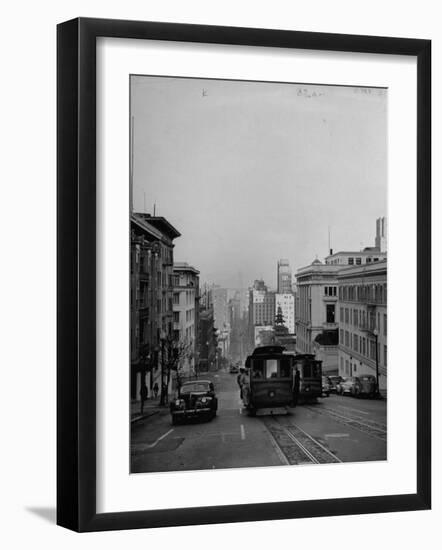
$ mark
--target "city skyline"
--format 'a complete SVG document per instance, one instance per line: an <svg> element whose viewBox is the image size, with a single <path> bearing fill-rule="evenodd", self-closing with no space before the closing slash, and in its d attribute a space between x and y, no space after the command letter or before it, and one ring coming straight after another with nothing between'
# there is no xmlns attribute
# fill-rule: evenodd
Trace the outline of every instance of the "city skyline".
<svg viewBox="0 0 442 550"><path fill-rule="evenodd" d="M330 247L336 250L357 250L374 244L375 220L387 213L387 146L386 90L378 89L296 84L284 84L138 76L131 79L131 114L133 118L134 153L133 170L133 211L144 211L165 217L182 235L176 240L174 254L177 261L187 261L201 271L201 281L214 282L225 288L246 288L258 277L276 286L276 262L283 257L288 259L293 271L327 255Z"/></svg>

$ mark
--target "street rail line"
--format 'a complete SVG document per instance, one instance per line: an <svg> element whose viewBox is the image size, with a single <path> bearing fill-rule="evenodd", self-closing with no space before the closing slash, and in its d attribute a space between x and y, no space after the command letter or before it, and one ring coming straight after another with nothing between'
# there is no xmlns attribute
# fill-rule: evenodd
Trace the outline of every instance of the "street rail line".
<svg viewBox="0 0 442 550"><path fill-rule="evenodd" d="M282 462L290 465L312 463L318 464L343 462L339 458L323 445L309 434L295 424L283 424L277 417L271 416L262 419L269 433L272 441L275 442L280 451L279 456L281 458L280 452L284 458Z"/></svg>
<svg viewBox="0 0 442 550"><path fill-rule="evenodd" d="M318 414L328 416L340 423L354 428L370 436L383 441L386 441L387 437L387 432L385 424L384 424L371 420L355 415L344 414L342 411L338 411L329 407L324 406L320 407L312 407L306 406L305 408Z"/></svg>

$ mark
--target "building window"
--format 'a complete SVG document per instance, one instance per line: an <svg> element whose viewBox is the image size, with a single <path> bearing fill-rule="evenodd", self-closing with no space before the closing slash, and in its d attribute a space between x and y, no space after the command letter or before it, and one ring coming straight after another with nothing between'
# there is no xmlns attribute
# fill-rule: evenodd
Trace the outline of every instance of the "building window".
<svg viewBox="0 0 442 550"><path fill-rule="evenodd" d="M348 308L345 308L345 323L348 324L349 320L349 313Z"/></svg>
<svg viewBox="0 0 442 550"><path fill-rule="evenodd" d="M356 259L356 265L361 265L361 259L362 258L358 257Z"/></svg>
<svg viewBox="0 0 442 550"><path fill-rule="evenodd" d="M357 353L358 349L358 337L355 333L353 336L353 348Z"/></svg>
<svg viewBox="0 0 442 550"><path fill-rule="evenodd" d="M334 323L335 321L335 305L333 304L327 304L326 307L326 322L329 323Z"/></svg>
<svg viewBox="0 0 442 550"><path fill-rule="evenodd" d="M384 324L383 329L384 336L387 336L387 316L388 315L384 314L384 322L383 320Z"/></svg>
<svg viewBox="0 0 442 550"><path fill-rule="evenodd" d="M354 265L354 259L353 257L349 257L348 260L348 265Z"/></svg>
<svg viewBox="0 0 442 550"><path fill-rule="evenodd" d="M344 341L343 333L343 329L340 329L339 332L339 339L342 344Z"/></svg>
<svg viewBox="0 0 442 550"><path fill-rule="evenodd" d="M384 365L386 368L387 364L387 345L384 345Z"/></svg>
<svg viewBox="0 0 442 550"><path fill-rule="evenodd" d="M355 309L353 315L353 322L355 327L358 327L358 310Z"/></svg>
<svg viewBox="0 0 442 550"><path fill-rule="evenodd" d="M349 332L347 331L345 331L345 346L348 347L349 347Z"/></svg>
<svg viewBox="0 0 442 550"><path fill-rule="evenodd" d="M179 305L180 301L180 292L179 294L178 292L173 294L173 304L175 305Z"/></svg>
<svg viewBox="0 0 442 550"><path fill-rule="evenodd" d="M180 312L176 311L174 311L173 314L173 319L175 323L179 323L180 319Z"/></svg>
<svg viewBox="0 0 442 550"><path fill-rule="evenodd" d="M344 312L342 307L340 307L340 322L342 323L344 320Z"/></svg>

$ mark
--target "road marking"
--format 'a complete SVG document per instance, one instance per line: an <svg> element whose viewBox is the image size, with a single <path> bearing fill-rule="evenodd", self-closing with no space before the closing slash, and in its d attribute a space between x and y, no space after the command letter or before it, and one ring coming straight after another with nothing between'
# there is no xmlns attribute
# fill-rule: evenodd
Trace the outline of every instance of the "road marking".
<svg viewBox="0 0 442 550"><path fill-rule="evenodd" d="M173 428L158 438L154 443L146 445L147 448L152 448L156 446L160 441L166 437L172 432L175 430Z"/></svg>
<svg viewBox="0 0 442 550"><path fill-rule="evenodd" d="M362 414L367 415L371 414L369 412L360 410L358 409L353 408L340 405L337 405L339 408L347 410L356 412Z"/></svg>
<svg viewBox="0 0 442 550"><path fill-rule="evenodd" d="M244 425L241 424L240 428L241 434L241 439L244 440L245 440L246 437L245 432Z"/></svg>
<svg viewBox="0 0 442 550"><path fill-rule="evenodd" d="M349 434L347 433L333 433L329 434L324 434L324 437L327 438L340 438L349 437Z"/></svg>

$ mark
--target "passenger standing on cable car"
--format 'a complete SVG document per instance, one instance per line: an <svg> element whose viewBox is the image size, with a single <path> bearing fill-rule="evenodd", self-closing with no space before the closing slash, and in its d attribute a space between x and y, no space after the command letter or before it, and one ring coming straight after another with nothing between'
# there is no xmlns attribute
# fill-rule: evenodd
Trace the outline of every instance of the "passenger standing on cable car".
<svg viewBox="0 0 442 550"><path fill-rule="evenodd" d="M294 380L293 391L293 399L294 407L296 407L298 402L299 393L300 387L300 373L298 368L296 365L295 370Z"/></svg>
<svg viewBox="0 0 442 550"><path fill-rule="evenodd" d="M237 377L237 382L239 387L240 393L240 399L242 399L243 395L242 385L244 380L244 367L240 367L240 372Z"/></svg>

